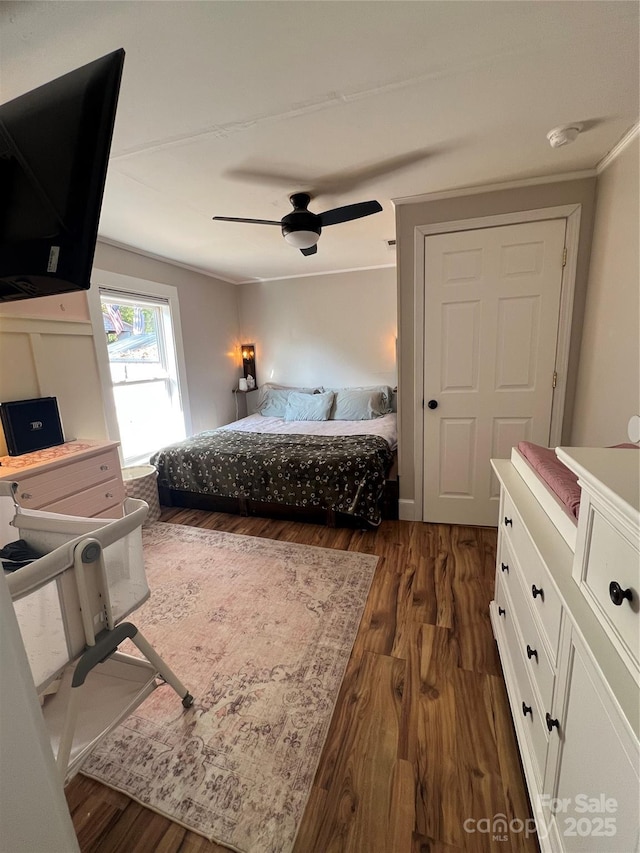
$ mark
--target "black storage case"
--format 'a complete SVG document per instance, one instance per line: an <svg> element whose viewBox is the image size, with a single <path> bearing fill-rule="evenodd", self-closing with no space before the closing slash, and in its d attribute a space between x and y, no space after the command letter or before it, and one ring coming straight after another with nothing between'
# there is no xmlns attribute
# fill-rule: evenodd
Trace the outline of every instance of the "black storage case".
<svg viewBox="0 0 640 853"><path fill-rule="evenodd" d="M46 397L33 399L0 403L0 418L3 427L9 455L17 456L65 443L56 397Z"/></svg>

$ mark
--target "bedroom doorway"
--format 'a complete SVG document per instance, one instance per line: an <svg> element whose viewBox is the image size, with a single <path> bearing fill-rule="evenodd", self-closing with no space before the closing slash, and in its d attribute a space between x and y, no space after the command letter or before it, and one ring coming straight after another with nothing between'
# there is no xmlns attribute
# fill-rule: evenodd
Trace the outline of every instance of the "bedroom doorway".
<svg viewBox="0 0 640 853"><path fill-rule="evenodd" d="M423 521L496 526L500 490L488 464L491 457L508 457L511 447L523 439L547 446L551 439L551 422L557 376L557 355L567 220L559 218L427 235L424 241L424 304Z"/></svg>

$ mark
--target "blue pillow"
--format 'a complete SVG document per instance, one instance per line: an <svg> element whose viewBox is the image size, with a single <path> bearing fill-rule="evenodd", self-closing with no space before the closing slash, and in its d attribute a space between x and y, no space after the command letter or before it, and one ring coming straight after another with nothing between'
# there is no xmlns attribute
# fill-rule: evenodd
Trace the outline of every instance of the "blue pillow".
<svg viewBox="0 0 640 853"><path fill-rule="evenodd" d="M284 417L286 405L290 394L294 392L311 395L318 392L318 388L305 388L277 385L266 383L260 388L260 396L257 408L257 412L264 416L279 417Z"/></svg>
<svg viewBox="0 0 640 853"><path fill-rule="evenodd" d="M263 400L259 405L258 409L261 415L273 417L284 417L288 399L292 391L283 389L274 389L270 388L265 392Z"/></svg>
<svg viewBox="0 0 640 853"><path fill-rule="evenodd" d="M364 388L346 388L335 391L335 403L331 418L335 420L366 420L379 417L388 410L381 391Z"/></svg>
<svg viewBox="0 0 640 853"><path fill-rule="evenodd" d="M334 392L329 392L310 395L305 393L291 392L287 402L284 417L286 421L323 421L328 420L330 411L334 400Z"/></svg>

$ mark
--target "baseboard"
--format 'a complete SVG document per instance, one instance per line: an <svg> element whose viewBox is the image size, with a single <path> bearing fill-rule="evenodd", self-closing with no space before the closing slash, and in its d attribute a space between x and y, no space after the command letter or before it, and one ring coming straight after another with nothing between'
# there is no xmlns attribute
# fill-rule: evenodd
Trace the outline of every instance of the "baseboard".
<svg viewBox="0 0 640 853"><path fill-rule="evenodd" d="M399 499L398 504L399 520L407 520L411 521L416 520L422 520L420 519L416 519L415 515L416 509L416 505L414 500L403 499Z"/></svg>

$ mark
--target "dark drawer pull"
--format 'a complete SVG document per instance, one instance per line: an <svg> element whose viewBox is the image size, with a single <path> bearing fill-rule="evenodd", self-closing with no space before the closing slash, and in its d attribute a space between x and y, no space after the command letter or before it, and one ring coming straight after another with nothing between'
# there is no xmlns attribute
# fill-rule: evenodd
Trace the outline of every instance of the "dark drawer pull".
<svg viewBox="0 0 640 853"><path fill-rule="evenodd" d="M504 521L505 526L513 526L513 522L512 519L505 516Z"/></svg>
<svg viewBox="0 0 640 853"><path fill-rule="evenodd" d="M498 607L498 610L499 616L504 616L506 615L506 611L504 608L500 607Z"/></svg>
<svg viewBox="0 0 640 853"><path fill-rule="evenodd" d="M100 465L100 471L105 471L109 470L109 465L105 464Z"/></svg>
<svg viewBox="0 0 640 853"><path fill-rule="evenodd" d="M509 565L507 564L501 563L501 569L504 574L505 571L508 575L509 571Z"/></svg>
<svg viewBox="0 0 640 853"><path fill-rule="evenodd" d="M537 588L534 583L534 585L532 585L532 595L535 600L539 595L541 598L543 602L544 600L544 592L542 588Z"/></svg>
<svg viewBox="0 0 640 853"><path fill-rule="evenodd" d="M615 581L612 581L609 586L609 595L614 605L621 606L625 599L631 602L633 597L632 589L628 588L623 590L619 583Z"/></svg>
<svg viewBox="0 0 640 853"><path fill-rule="evenodd" d="M532 708L531 706L527 706L523 700L522 704L522 709L524 717L525 715L530 714L532 718L533 716L532 712Z"/></svg>
<svg viewBox="0 0 640 853"><path fill-rule="evenodd" d="M549 713L547 712L545 716L547 726L549 733L555 728L559 730L559 723L558 719L553 719Z"/></svg>
<svg viewBox="0 0 640 853"><path fill-rule="evenodd" d="M536 649L532 649L527 643L526 649L527 653L527 656L529 660L533 657L535 657L537 664L538 662L538 654Z"/></svg>

